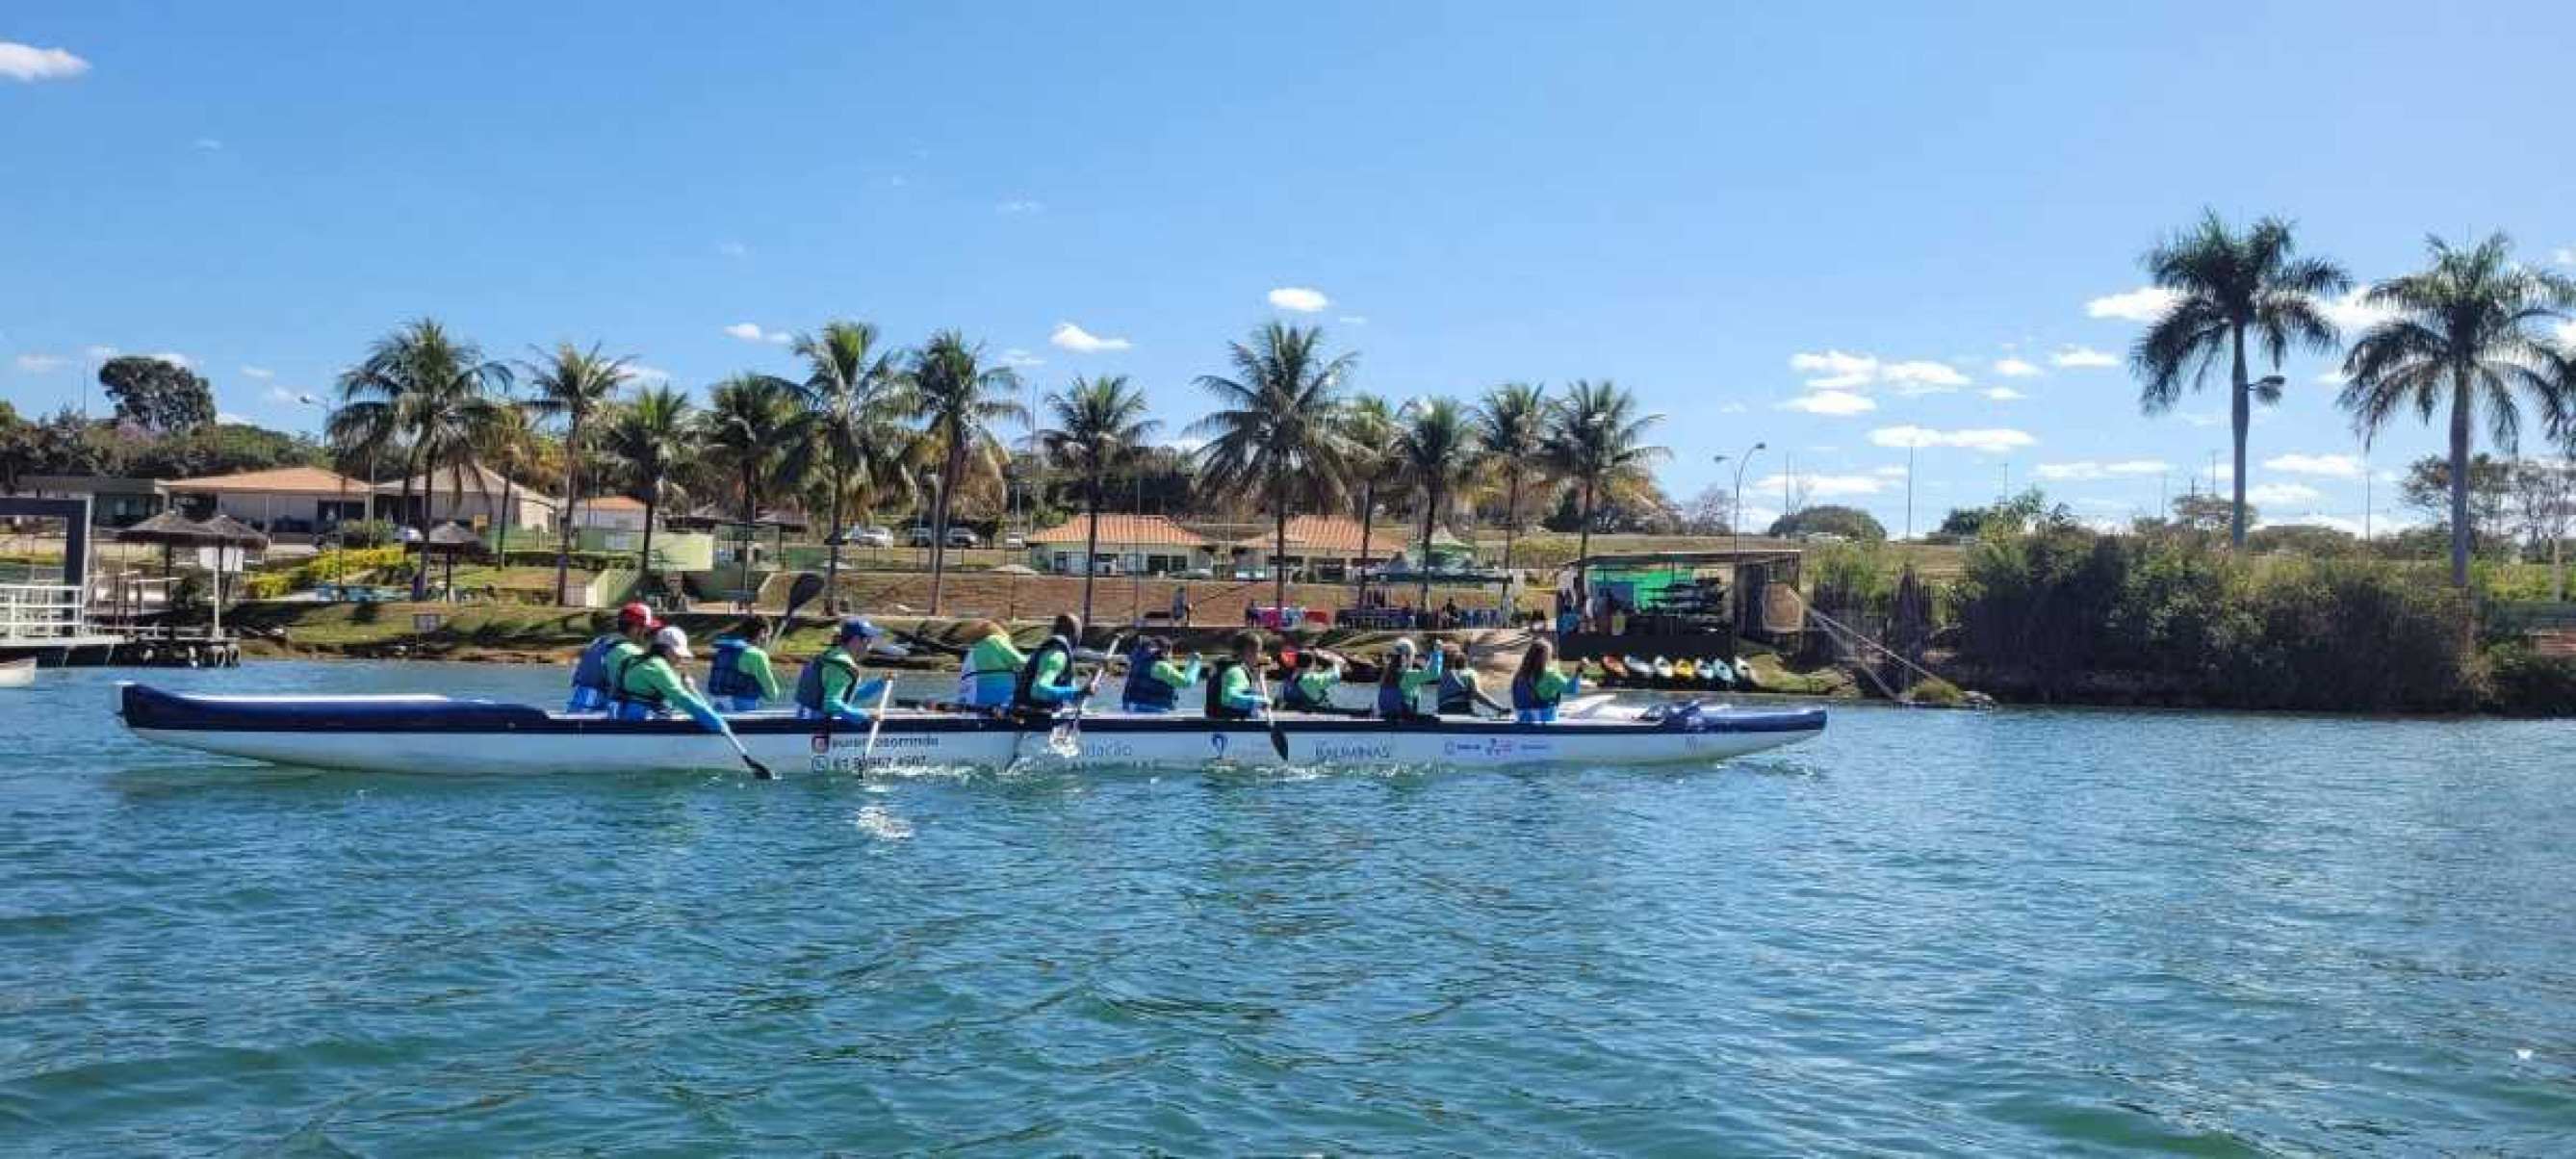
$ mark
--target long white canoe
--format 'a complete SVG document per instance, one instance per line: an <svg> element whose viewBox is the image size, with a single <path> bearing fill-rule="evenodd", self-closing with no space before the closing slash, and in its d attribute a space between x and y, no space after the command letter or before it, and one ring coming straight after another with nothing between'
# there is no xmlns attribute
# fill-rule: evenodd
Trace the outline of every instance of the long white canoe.
<svg viewBox="0 0 2576 1159"><path fill-rule="evenodd" d="M1275 723L1211 721L1188 716L1093 715L1074 730L948 713L896 711L875 732L839 724L828 728L773 712L728 718L751 754L781 773L851 771L874 765L1001 768L1023 763L1153 767L1378 765L1484 767L1549 763L1633 765L1707 763L1796 743L1823 731L1824 710L1750 711L1695 705L1660 706L1641 715L1594 715L1542 725L1459 719L1400 723L1332 716L1281 716ZM498 773L735 769L741 767L730 745L686 720L627 722L552 713L524 704L433 696L191 696L130 684L122 686L121 716L135 735L167 745L288 765L408 773Z"/></svg>

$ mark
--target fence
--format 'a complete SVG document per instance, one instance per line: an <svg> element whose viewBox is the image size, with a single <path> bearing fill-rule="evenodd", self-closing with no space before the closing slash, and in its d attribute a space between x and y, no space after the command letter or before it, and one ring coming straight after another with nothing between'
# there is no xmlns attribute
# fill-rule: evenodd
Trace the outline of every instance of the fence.
<svg viewBox="0 0 2576 1159"><path fill-rule="evenodd" d="M85 620L81 587L70 585L0 584L0 640L17 641L70 639L85 635Z"/></svg>

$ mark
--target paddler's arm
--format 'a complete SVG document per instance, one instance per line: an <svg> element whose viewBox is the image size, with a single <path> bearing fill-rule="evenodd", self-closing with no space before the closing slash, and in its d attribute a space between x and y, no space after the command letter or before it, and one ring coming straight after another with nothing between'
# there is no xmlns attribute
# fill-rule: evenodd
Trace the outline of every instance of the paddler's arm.
<svg viewBox="0 0 2576 1159"><path fill-rule="evenodd" d="M882 691L887 681L886 676L859 680L854 673L846 673L838 664L825 666L822 677L822 698L824 710L835 720L853 723L868 723L872 718L868 707Z"/></svg>
<svg viewBox="0 0 2576 1159"><path fill-rule="evenodd" d="M1433 650L1425 667L1417 670L1409 670L1399 675L1399 686L1403 691L1410 693L1431 682L1438 680L1445 672L1444 655L1440 652Z"/></svg>
<svg viewBox="0 0 2576 1159"><path fill-rule="evenodd" d="M766 652L756 647L745 647L737 661L738 671L755 682L761 690L761 698L766 701L777 701L781 695L781 686Z"/></svg>
<svg viewBox="0 0 2576 1159"><path fill-rule="evenodd" d="M672 666L658 659L638 666L635 670L641 681L667 705L682 712L708 731L730 736L730 729L716 711L687 686Z"/></svg>
<svg viewBox="0 0 2576 1159"><path fill-rule="evenodd" d="M1186 668L1174 664L1169 660L1157 661L1149 671L1152 677L1175 689L1184 689L1196 683L1199 678L1201 665L1198 658L1193 657Z"/></svg>
<svg viewBox="0 0 2576 1159"><path fill-rule="evenodd" d="M1244 666L1238 665L1227 670L1224 677L1221 690L1222 703L1228 708L1249 712L1259 712L1269 707L1269 703L1254 688L1251 676Z"/></svg>
<svg viewBox="0 0 2576 1159"><path fill-rule="evenodd" d="M1031 692L1041 700L1053 703L1069 702L1081 696L1082 689L1073 686L1069 679L1071 664L1069 655L1061 649L1050 649L1044 655L1030 682Z"/></svg>

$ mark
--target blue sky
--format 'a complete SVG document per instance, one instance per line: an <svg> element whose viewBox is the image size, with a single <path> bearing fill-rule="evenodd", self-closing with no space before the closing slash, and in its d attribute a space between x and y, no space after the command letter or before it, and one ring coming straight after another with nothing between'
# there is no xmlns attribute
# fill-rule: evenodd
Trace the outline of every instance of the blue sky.
<svg viewBox="0 0 2576 1159"><path fill-rule="evenodd" d="M2094 519L2149 509L2226 445L2223 392L2144 419L2119 356L2135 333L2140 250L2202 209L2294 217L2305 245L2371 279L2417 265L2425 233L2511 232L2528 261L2576 260L2576 166L2559 85L2576 22L2569 4L1864 6L1808 15L1791 6L1490 4L731 6L672 3L299 6L16 1L0 14L0 394L28 412L80 400L92 349L181 353L216 382L220 409L276 426L315 427L292 394L321 387L375 335L429 313L511 357L560 338L599 343L694 387L741 369L791 370L775 334L863 316L905 342L951 325L1021 359L1042 390L1081 374L1126 373L1147 387L1173 432L1204 409L1190 378L1220 368L1225 343L1275 315L1319 324L1362 359L1359 386L1391 396L1474 393L1503 380L1617 379L1662 413L1677 498L1732 473L1709 460L1761 439L1746 504L1776 508L1783 466L1902 527L1904 430L1921 431L1916 522L2035 479ZM2291 399L2255 424L2252 480L2267 517L2359 521L2363 486L2320 359L2288 365ZM2382 438L2373 471L2432 450L2434 435L2411 425Z"/></svg>

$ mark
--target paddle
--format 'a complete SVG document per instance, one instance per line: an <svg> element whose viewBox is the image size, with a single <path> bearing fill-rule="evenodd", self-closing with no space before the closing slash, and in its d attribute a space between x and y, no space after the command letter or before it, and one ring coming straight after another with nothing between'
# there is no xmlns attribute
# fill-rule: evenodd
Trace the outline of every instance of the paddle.
<svg viewBox="0 0 2576 1159"><path fill-rule="evenodd" d="M1076 702L1071 718L1051 731L1048 748L1062 758L1070 759L1080 755L1080 725L1090 699L1095 694L1110 664L1118 655L1118 647L1125 637L1125 633L1113 637L1086 686L1086 693Z"/></svg>
<svg viewBox="0 0 2576 1159"><path fill-rule="evenodd" d="M729 730L721 733L735 750L742 761L759 780L773 780L776 776L768 767L751 756L741 740Z"/></svg>
<svg viewBox="0 0 2576 1159"><path fill-rule="evenodd" d="M792 582L782 620L785 626L781 630L781 635L792 629L794 618L801 607L821 594L825 585L822 577L809 572L801 574Z"/></svg>
<svg viewBox="0 0 2576 1159"><path fill-rule="evenodd" d="M1279 722L1272 713L1265 668L1256 667L1254 671L1256 690L1262 701L1261 719L1266 726L1271 747L1283 762L1289 761L1288 744Z"/></svg>
<svg viewBox="0 0 2576 1159"><path fill-rule="evenodd" d="M871 715L871 721L862 756L863 765L870 759L893 692L894 679L887 677L883 686L875 710Z"/></svg>

